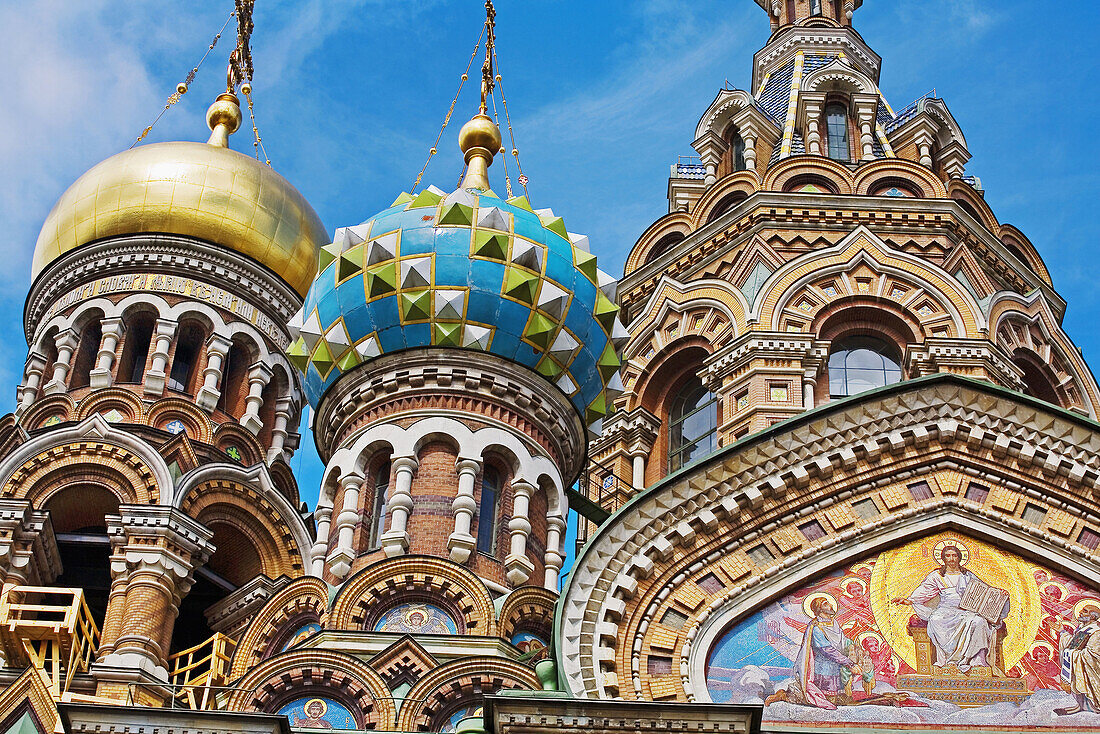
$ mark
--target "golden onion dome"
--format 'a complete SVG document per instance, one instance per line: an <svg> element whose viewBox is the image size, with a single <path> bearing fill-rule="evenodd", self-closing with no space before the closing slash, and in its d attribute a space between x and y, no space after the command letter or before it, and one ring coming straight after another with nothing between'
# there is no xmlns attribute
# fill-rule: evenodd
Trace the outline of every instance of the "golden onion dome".
<svg viewBox="0 0 1100 734"><path fill-rule="evenodd" d="M38 238L32 263L33 278L57 258L83 245L108 237L147 233L165 233L189 236L219 245L251 258L273 271L304 297L315 275L320 248L329 242L321 220L305 198L284 178L263 162L228 148L228 135L239 127L241 114L235 95L222 94L206 115L212 131L209 142L166 142L140 146L108 158L87 171L60 197L48 216Z"/></svg>

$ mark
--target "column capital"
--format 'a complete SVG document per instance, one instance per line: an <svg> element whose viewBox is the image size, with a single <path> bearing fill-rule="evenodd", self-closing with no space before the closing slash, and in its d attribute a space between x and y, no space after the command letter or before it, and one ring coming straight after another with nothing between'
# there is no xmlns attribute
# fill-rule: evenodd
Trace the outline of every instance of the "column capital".
<svg viewBox="0 0 1100 734"><path fill-rule="evenodd" d="M101 328L103 334L120 334L124 332L125 328L124 318L120 317L109 317L101 319Z"/></svg>
<svg viewBox="0 0 1100 734"><path fill-rule="evenodd" d="M264 362L257 362L249 367L248 374L248 381L251 383L255 381L260 381L265 387L274 375L273 369L269 365Z"/></svg>
<svg viewBox="0 0 1100 734"><path fill-rule="evenodd" d="M401 456L391 458L391 466L394 472L407 471L414 473L418 467L418 462L416 458L412 456Z"/></svg>
<svg viewBox="0 0 1100 734"><path fill-rule="evenodd" d="M67 349L74 350L79 342L79 332L70 327L58 332L55 336L55 345L58 350Z"/></svg>
<svg viewBox="0 0 1100 734"><path fill-rule="evenodd" d="M212 353L220 356L224 358L232 345L232 341L225 337L214 332L207 340L206 345L208 354Z"/></svg>
<svg viewBox="0 0 1100 734"><path fill-rule="evenodd" d="M470 473L475 475L480 472L483 465L482 461L478 459L465 457L460 456L456 461L456 471L460 476L464 473Z"/></svg>
<svg viewBox="0 0 1100 734"><path fill-rule="evenodd" d="M179 325L178 321L168 319L158 318L155 322L155 329L154 334L158 337L173 337L178 329Z"/></svg>
<svg viewBox="0 0 1100 734"><path fill-rule="evenodd" d="M108 535L112 545L112 574L131 574L143 571L153 572L171 582L173 595L178 594L181 585L189 589L194 569L204 564L215 548L212 542L213 532L178 509L164 506L120 505L120 515L107 516Z"/></svg>

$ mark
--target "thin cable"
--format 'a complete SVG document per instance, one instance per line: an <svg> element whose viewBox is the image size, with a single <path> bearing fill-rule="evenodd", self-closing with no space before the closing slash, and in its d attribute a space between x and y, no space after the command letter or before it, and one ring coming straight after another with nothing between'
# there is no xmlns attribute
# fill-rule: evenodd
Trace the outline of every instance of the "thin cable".
<svg viewBox="0 0 1100 734"><path fill-rule="evenodd" d="M502 145L500 151L502 158L506 182L507 198L512 198L513 195L510 177L508 171L507 156ZM499 116L495 98L496 94L492 94L492 100L494 121L499 130ZM500 78L499 73L496 77L498 85Z"/></svg>
<svg viewBox="0 0 1100 734"><path fill-rule="evenodd" d="M259 133L254 113L253 102L251 91L251 83L247 82L240 87L246 98L248 108L252 124L252 128L254 136L254 147L256 154L256 159L260 160L260 153L262 152L265 163L270 167L271 163Z"/></svg>
<svg viewBox="0 0 1100 734"><path fill-rule="evenodd" d="M144 129L135 141L131 144L130 149L143 140L171 106L177 103L193 81L200 67L217 44L222 34L229 23L236 15L236 11L232 11L222 27L221 30L217 33L199 62L190 71L184 81L177 85L177 91L168 97L165 105L152 123Z"/></svg>
<svg viewBox="0 0 1100 734"><path fill-rule="evenodd" d="M530 201L530 197L527 188L528 178L523 174L522 165L520 161L518 148L515 142L514 133L510 119L505 94L502 85L502 79L500 74L498 73L496 78L497 86L500 92L503 107L509 134L509 139L512 149L512 155L514 156L519 174L517 181L523 188L525 197ZM495 67L499 70L500 66L494 48L493 55L494 57L493 62Z"/></svg>
<svg viewBox="0 0 1100 734"><path fill-rule="evenodd" d="M459 86L447 112L442 125L424 163L413 184L409 194L414 193L422 178L432 158L436 153L439 142L448 124L458 100L465 82L468 78L468 73L474 59L477 55L485 32L484 26L482 32L468 62L465 72L462 74Z"/></svg>

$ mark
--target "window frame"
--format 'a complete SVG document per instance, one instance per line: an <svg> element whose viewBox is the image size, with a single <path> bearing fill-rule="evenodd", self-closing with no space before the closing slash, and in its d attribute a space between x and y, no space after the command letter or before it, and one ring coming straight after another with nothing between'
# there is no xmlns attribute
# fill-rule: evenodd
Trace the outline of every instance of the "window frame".
<svg viewBox="0 0 1100 734"><path fill-rule="evenodd" d="M675 471L697 459L712 453L718 448L717 434L718 414L717 416L718 396L706 388L698 377L693 376L682 385L671 402L668 414L668 444L667 459L670 471ZM684 440L682 428L687 420L703 412L710 411L711 425L710 430L689 440ZM690 455L685 461L684 452L702 448L702 442L709 439L710 449L698 455ZM690 410L686 409L688 398L699 392ZM681 430L677 441L677 429Z"/></svg>
<svg viewBox="0 0 1100 734"><path fill-rule="evenodd" d="M480 553L492 555L496 552L497 530L500 500L503 493L503 483L500 472L490 464L486 464L482 472L481 482L478 505L477 534L475 540L475 548ZM485 518L484 512L487 505L491 505L488 524L484 522ZM485 499L488 492L490 494L489 501Z"/></svg>
<svg viewBox="0 0 1100 734"><path fill-rule="evenodd" d="M829 395L831 400L842 399L865 392L901 382L905 377L900 358L895 358L896 347L889 341L874 335L858 335L846 337L838 341L836 346L830 350L827 364ZM862 390L853 391L849 384L849 370L859 370L865 372L874 372L880 368L848 366L847 362L851 355L859 351L868 351L878 355L881 361L882 383ZM834 391L834 385L837 375L834 371L839 369L843 376L843 392ZM834 365L834 359L843 353L843 365ZM892 373L896 373L897 379L890 380Z"/></svg>
<svg viewBox="0 0 1100 734"><path fill-rule="evenodd" d="M826 131L826 145L827 157L837 162L852 163L851 139L847 106L840 102L832 101L825 106L824 115ZM843 139L834 134L834 126L837 132L843 131ZM834 121L843 123L834 125ZM837 156L843 152L843 158Z"/></svg>
<svg viewBox="0 0 1100 734"><path fill-rule="evenodd" d="M387 458L379 467L375 474L374 491L372 499L372 511L368 539L368 550L375 550L381 547L381 538L383 533L385 516L387 511L388 491L391 478L391 461Z"/></svg>

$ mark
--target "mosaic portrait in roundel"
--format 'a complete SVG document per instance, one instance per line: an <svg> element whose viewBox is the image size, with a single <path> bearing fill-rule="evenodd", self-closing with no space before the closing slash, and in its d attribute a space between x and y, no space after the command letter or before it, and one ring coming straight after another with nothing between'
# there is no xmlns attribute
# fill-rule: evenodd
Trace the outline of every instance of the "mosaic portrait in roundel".
<svg viewBox="0 0 1100 734"><path fill-rule="evenodd" d="M315 729L333 729L348 730L357 728L357 723L351 711L342 704L330 698L312 697L304 697L291 702L283 706L277 713L286 716L294 728Z"/></svg>
<svg viewBox="0 0 1100 734"><path fill-rule="evenodd" d="M422 603L401 604L389 610L375 623L374 632L394 632L424 634L458 634L458 628L453 618L442 609L434 605Z"/></svg>
<svg viewBox="0 0 1100 734"><path fill-rule="evenodd" d="M713 702L765 703L764 720L842 723L888 723L918 727L934 724L973 726L988 730L1001 726L1100 726L1100 592L976 539L953 533L941 533L895 548L835 572L767 606L719 635L708 654L706 687Z"/></svg>

